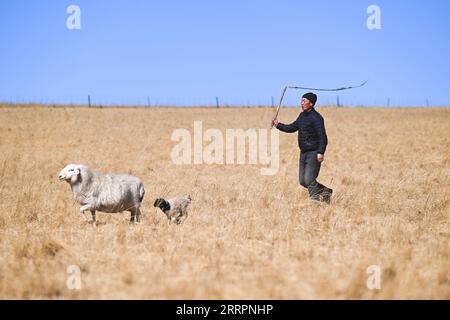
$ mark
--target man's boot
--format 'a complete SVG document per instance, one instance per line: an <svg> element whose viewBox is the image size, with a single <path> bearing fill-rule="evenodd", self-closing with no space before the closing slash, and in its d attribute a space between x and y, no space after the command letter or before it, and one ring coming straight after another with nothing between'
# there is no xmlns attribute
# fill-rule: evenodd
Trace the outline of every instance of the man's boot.
<svg viewBox="0 0 450 320"><path fill-rule="evenodd" d="M331 197L333 192L334 191L330 188L325 187L322 193L322 198L325 203L329 204L331 201Z"/></svg>

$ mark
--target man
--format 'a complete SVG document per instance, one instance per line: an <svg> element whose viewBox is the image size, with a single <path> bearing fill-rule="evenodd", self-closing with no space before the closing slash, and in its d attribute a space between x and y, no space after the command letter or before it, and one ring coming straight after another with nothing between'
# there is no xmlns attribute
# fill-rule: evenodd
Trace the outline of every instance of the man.
<svg viewBox="0 0 450 320"><path fill-rule="evenodd" d="M298 143L301 153L299 163L299 181L300 185L308 189L310 199L329 203L332 195L332 190L317 182L317 178L320 170L321 164L324 160L324 155L328 142L323 117L314 109L317 99L316 94L310 92L303 95L301 102L302 111L296 120L290 124L284 124L277 121L277 119L273 119L272 122L278 130L288 133L292 133L298 131Z"/></svg>

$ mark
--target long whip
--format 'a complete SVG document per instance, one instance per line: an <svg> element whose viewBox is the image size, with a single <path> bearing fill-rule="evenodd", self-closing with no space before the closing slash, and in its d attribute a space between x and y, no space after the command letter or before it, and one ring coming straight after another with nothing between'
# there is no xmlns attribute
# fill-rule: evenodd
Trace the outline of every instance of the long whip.
<svg viewBox="0 0 450 320"><path fill-rule="evenodd" d="M297 86L285 86L282 91L280 99L275 113L274 120L277 119L282 103L285 94L288 88L289 89L299 89L303 90L324 91L339 91L357 88L364 86L368 81L367 79L366 81L359 85L336 88L313 88ZM273 127L273 123L272 122L271 128Z"/></svg>

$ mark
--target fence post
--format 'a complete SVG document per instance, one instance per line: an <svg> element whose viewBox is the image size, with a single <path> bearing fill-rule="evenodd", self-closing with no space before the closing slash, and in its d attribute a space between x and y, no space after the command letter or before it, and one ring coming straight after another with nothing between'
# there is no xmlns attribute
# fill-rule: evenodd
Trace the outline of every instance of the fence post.
<svg viewBox="0 0 450 320"><path fill-rule="evenodd" d="M91 107L91 99L89 94L88 96L88 105L90 109Z"/></svg>
<svg viewBox="0 0 450 320"><path fill-rule="evenodd" d="M219 100L217 96L216 97L216 107L219 108Z"/></svg>

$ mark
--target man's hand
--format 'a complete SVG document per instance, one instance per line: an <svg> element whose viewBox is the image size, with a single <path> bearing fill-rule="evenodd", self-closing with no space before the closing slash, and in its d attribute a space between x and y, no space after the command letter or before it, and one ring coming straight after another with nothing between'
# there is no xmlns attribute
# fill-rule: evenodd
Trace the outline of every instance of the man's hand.
<svg viewBox="0 0 450 320"><path fill-rule="evenodd" d="M319 153L317 155L317 161L319 162L323 162L324 160L324 155Z"/></svg>
<svg viewBox="0 0 450 320"><path fill-rule="evenodd" d="M273 119L272 122L272 126L276 126L275 127L278 125L279 121L277 119Z"/></svg>

